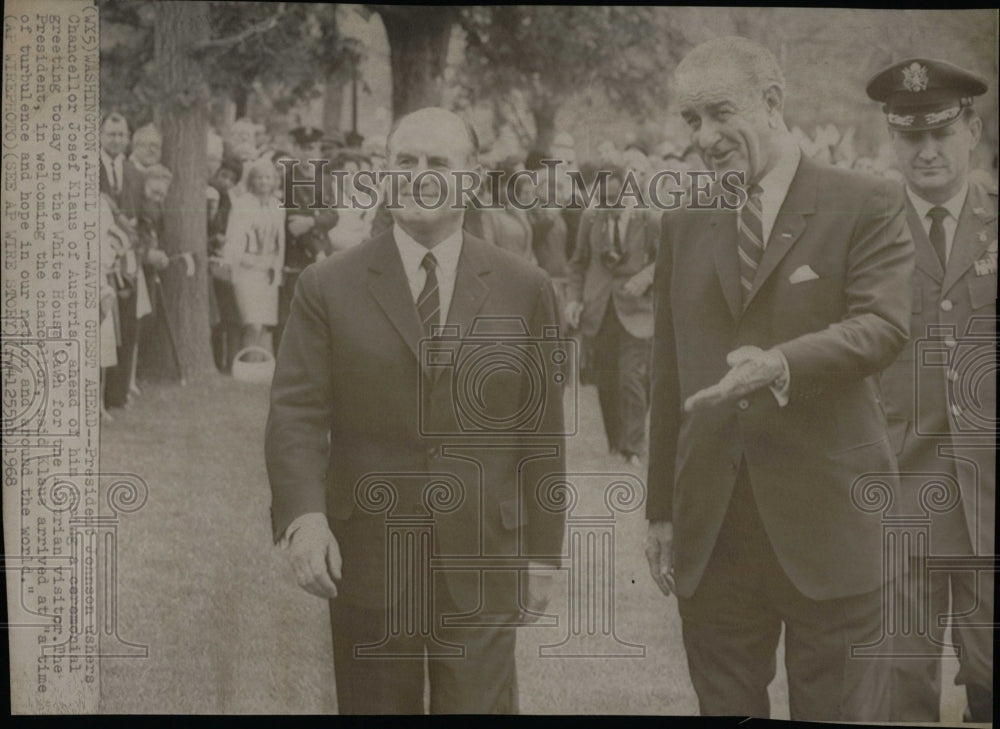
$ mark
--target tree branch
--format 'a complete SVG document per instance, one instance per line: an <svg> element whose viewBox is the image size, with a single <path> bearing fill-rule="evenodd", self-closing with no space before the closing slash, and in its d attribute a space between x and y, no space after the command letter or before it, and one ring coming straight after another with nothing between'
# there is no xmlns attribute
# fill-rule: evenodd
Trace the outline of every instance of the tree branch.
<svg viewBox="0 0 1000 729"><path fill-rule="evenodd" d="M285 10L285 4L278 4L276 13L263 21L257 23L234 35L215 39L209 39L194 43L189 47L192 53L203 53L207 51L232 47L254 36L265 33L273 29L278 23Z"/></svg>

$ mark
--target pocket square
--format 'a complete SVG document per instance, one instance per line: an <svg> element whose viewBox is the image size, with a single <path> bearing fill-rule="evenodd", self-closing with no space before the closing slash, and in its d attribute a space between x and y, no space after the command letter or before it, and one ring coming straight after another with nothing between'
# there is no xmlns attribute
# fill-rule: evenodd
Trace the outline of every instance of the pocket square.
<svg viewBox="0 0 1000 729"><path fill-rule="evenodd" d="M789 284L796 284L817 279L820 277L809 265L803 265L797 269L789 276Z"/></svg>

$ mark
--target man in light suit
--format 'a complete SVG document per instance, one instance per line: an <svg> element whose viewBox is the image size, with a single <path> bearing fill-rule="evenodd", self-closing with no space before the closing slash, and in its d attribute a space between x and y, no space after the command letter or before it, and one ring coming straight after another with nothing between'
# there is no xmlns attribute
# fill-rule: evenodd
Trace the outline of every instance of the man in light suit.
<svg viewBox="0 0 1000 729"><path fill-rule="evenodd" d="M659 231L658 217L652 209L619 203L626 172L621 168L614 168L607 180L607 194L601 206L584 211L573 256L569 263L566 312L567 322L592 343L601 410L610 452L621 454L627 462L636 466L646 451L646 417L649 402L650 348L653 326L652 282Z"/></svg>
<svg viewBox="0 0 1000 729"><path fill-rule="evenodd" d="M969 180L971 157L983 127L972 106L972 99L988 91L985 82L968 71L942 61L911 57L875 74L867 86L868 97L883 103L900 171L906 176L907 223L915 245L916 264L912 282L911 342L881 378L892 439L903 475L895 514L931 517L929 553L912 555L910 580L898 582L897 598L905 613L920 621L895 634L891 719L895 721L940 722L941 659L946 627L938 619L949 614L960 669L955 682L967 688L967 721L992 722L994 574L989 561L995 556L995 487L997 228L997 190ZM943 479L956 487L937 513L921 505ZM957 568L928 570L928 558L958 557Z"/></svg>
<svg viewBox="0 0 1000 729"><path fill-rule="evenodd" d="M676 70L677 103L703 159L715 172L742 171L747 193L741 209L681 209L664 213L657 263L646 553L653 578L665 595L676 593L690 672L702 715L769 716L768 686L775 674L775 651L784 624L791 719L871 722L888 718L888 661L852 657L852 646L877 642L882 634L881 608L885 585L881 520L855 503L854 483L865 474L895 472L896 466L875 375L891 363L907 341L913 252L906 234L901 191L884 181L812 162L798 151L783 119L784 76L769 50L745 38L727 37L704 42L685 57Z"/></svg>
<svg viewBox="0 0 1000 729"><path fill-rule="evenodd" d="M548 581L536 568L554 565L561 551L564 515L539 499L541 480L564 471L561 377L546 366L558 324L552 285L543 272L462 230L464 211L451 206L456 171L477 169L475 132L459 116L429 107L404 117L388 138L390 167L415 176L401 183L398 203L389 202L394 224L378 236L307 267L300 276L276 364L266 436L266 458L272 494L274 538L287 546L300 587L330 601L338 701L341 713L422 713L425 651L432 713L516 712L518 703L514 661L514 625L536 619L548 600ZM428 585L426 565L397 563L380 503L394 521L433 518L433 544L423 543L439 567ZM386 624L399 599L397 585L416 582L433 603L403 617L430 628L415 635ZM530 368L505 366L539 352L546 380L532 381ZM527 401L534 419L522 424L518 409ZM443 183L447 205L434 207ZM478 361L481 379L463 368ZM526 591L519 590L518 573L527 573ZM461 658L447 651L460 646Z"/></svg>

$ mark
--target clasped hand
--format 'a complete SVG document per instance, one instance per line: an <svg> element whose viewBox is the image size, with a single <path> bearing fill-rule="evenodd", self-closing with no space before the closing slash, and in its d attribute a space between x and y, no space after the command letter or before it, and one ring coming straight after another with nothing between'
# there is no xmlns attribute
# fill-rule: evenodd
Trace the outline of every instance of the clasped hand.
<svg viewBox="0 0 1000 729"><path fill-rule="evenodd" d="M325 522L325 518L315 520L307 519L297 528L291 538L288 551L296 578L300 587L311 594L324 599L331 599L337 596L338 592L336 584L341 578L342 559L338 542Z"/></svg>

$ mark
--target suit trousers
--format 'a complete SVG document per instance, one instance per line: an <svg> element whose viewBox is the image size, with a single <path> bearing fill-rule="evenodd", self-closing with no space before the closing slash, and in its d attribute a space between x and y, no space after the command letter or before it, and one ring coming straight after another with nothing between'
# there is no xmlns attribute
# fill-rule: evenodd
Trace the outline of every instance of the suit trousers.
<svg viewBox="0 0 1000 729"><path fill-rule="evenodd" d="M117 350L117 365L108 369L106 382L105 407L123 407L127 404L132 367L136 354L136 345L138 334L137 303L137 290L135 282L131 282L119 290L118 302L121 338Z"/></svg>
<svg viewBox="0 0 1000 729"><path fill-rule="evenodd" d="M779 564L759 516L745 462L740 469L732 498L708 565L693 596L678 600L682 623L682 633L691 676L702 715L769 718L768 687L776 674L776 651L782 629L785 625L785 654L791 719L817 721L887 721L889 716L889 661L851 658L851 645L876 643L882 634L882 590L850 597L818 601L807 598L792 583Z"/></svg>
<svg viewBox="0 0 1000 729"><path fill-rule="evenodd" d="M514 654L516 633L513 623L515 616L481 616L484 622L506 622L501 626L442 626L441 610L436 613L434 635L438 642L464 647L464 657L435 656L435 644L426 637L410 635L392 636L387 647L405 657L357 656L356 646L381 643L387 634L387 617L384 610L359 606L333 599L330 606L338 710L340 714L424 714L425 662L430 688L430 713L435 714L514 714L518 712L518 697Z"/></svg>
<svg viewBox="0 0 1000 729"><path fill-rule="evenodd" d="M924 559L914 559L909 575L924 578L896 581L897 602L908 615L916 615L923 625L902 626L893 639L892 701L891 720L906 722L940 722L941 655L945 638L945 626L939 618L951 615L952 640L961 666L954 683L966 686L968 699L967 720L984 723L992 723L993 705L993 637L994 573L987 571L928 571ZM922 604L924 610L913 610Z"/></svg>
<svg viewBox="0 0 1000 729"><path fill-rule="evenodd" d="M646 455L646 417L649 407L651 339L634 337L622 325L615 310L614 301L608 300L601 327L594 342L595 369L598 393L609 449L624 455Z"/></svg>

